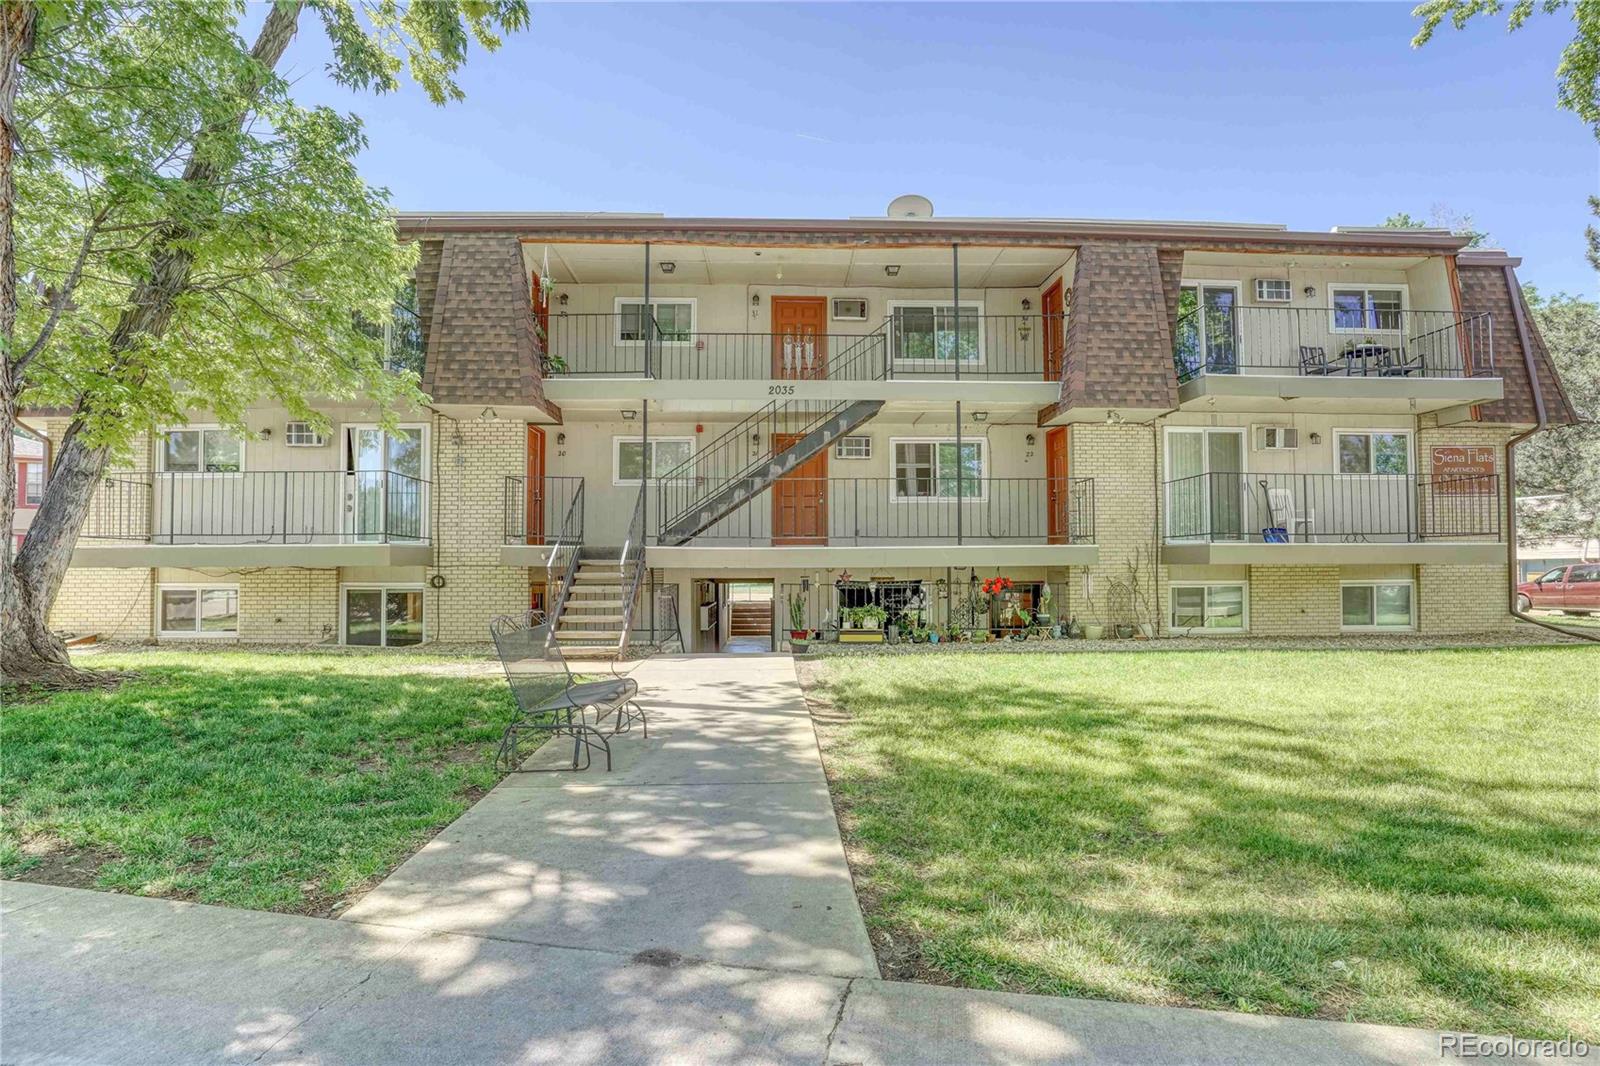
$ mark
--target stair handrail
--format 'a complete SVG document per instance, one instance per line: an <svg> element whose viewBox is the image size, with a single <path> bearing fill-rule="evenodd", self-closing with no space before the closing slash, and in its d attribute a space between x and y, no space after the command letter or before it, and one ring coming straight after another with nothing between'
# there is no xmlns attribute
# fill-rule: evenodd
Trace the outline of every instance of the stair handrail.
<svg viewBox="0 0 1600 1066"><path fill-rule="evenodd" d="M555 561L563 545L570 543L571 553L562 576L557 597L547 611L547 621L553 624L558 622L570 596L580 564L584 482L580 478L578 487L563 519L562 526L551 549L546 566L546 590L553 581Z"/></svg>
<svg viewBox="0 0 1600 1066"><path fill-rule="evenodd" d="M645 551L645 498L646 480L641 478L640 488L619 563L620 575L628 583L623 598L623 622L618 644L619 652L626 648L633 621L634 605L640 580L644 571ZM631 578L627 577L630 564L634 567Z"/></svg>

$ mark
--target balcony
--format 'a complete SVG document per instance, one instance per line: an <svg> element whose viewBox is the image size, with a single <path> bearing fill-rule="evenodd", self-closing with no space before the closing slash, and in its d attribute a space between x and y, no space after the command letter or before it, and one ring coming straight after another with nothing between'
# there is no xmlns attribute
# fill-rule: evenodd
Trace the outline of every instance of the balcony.
<svg viewBox="0 0 1600 1066"><path fill-rule="evenodd" d="M426 481L392 471L319 471L171 472L125 471L108 473L94 495L72 560L75 566L183 566L240 565L322 567L353 565L425 565L431 562L429 511L431 485Z"/></svg>
<svg viewBox="0 0 1600 1066"><path fill-rule="evenodd" d="M1502 503L1498 474L1439 480L1402 475L1278 474L1209 473L1165 483L1165 540L1162 562L1177 564L1331 565L1357 563L1497 563L1505 559L1501 525Z"/></svg>
<svg viewBox="0 0 1600 1066"><path fill-rule="evenodd" d="M1094 488L1092 479L980 478L961 480L961 496L925 494L934 487L895 478L805 478L791 475L783 478L681 546L660 545L649 548L652 566L924 566L971 565L974 547L993 565L1085 565L1098 559L1094 530Z"/></svg>
<svg viewBox="0 0 1600 1066"><path fill-rule="evenodd" d="M1435 411L1501 399L1503 387L1494 363L1492 315L1376 308L1242 307L1230 304L1189 309L1177 319L1174 356L1182 405L1203 401L1212 410L1260 410L1262 401L1295 402L1299 409L1337 411Z"/></svg>
<svg viewBox="0 0 1600 1066"><path fill-rule="evenodd" d="M563 547L581 545L584 535L585 498L583 478L574 476L540 477L513 476L504 478L503 490L504 542L500 554L501 564L515 566L548 566Z"/></svg>

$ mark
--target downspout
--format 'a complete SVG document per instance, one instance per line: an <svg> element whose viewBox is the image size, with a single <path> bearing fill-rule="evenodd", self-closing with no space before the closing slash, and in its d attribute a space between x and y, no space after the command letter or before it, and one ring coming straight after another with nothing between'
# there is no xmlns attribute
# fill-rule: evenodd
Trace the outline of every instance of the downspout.
<svg viewBox="0 0 1600 1066"><path fill-rule="evenodd" d="M1514 437L1506 443L1506 501L1508 589L1510 611L1514 618L1560 633L1599 643L1600 636L1561 627L1534 617L1518 610L1517 604L1516 513L1514 447L1547 427L1547 413L1534 359L1531 334L1524 310L1520 289L1512 266L1506 264L1503 268L1525 366L1535 407L1536 423L1534 427Z"/></svg>

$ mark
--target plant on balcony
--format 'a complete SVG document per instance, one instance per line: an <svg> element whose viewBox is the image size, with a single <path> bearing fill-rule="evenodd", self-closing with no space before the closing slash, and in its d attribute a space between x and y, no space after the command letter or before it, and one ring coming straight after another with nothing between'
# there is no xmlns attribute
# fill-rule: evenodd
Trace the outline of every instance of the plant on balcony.
<svg viewBox="0 0 1600 1066"><path fill-rule="evenodd" d="M787 596L787 604L791 626L790 633L791 639L804 639L809 634L805 627L805 598L802 594L794 593Z"/></svg>

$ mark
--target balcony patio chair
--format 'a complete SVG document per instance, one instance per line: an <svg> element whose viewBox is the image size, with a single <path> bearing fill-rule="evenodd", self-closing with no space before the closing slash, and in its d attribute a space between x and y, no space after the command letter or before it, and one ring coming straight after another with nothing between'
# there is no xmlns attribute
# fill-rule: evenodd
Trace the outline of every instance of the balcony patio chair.
<svg viewBox="0 0 1600 1066"><path fill-rule="evenodd" d="M578 683L572 675L555 637L555 626L538 610L495 618L489 628L518 709L504 730L495 765L509 771L521 771L520 741L524 735L538 735L540 743L553 737L571 737L574 743L571 766L542 768L535 772L589 769L595 748L604 753L607 772L611 769L610 737L630 731L635 720L641 725L643 736L649 737L645 713L635 700L639 686L633 678L617 677L602 681ZM607 715L614 716L609 731L600 727Z"/></svg>
<svg viewBox="0 0 1600 1066"><path fill-rule="evenodd" d="M1300 374L1305 375L1318 375L1349 374L1349 364L1342 360L1329 360L1325 348L1318 346L1299 346Z"/></svg>
<svg viewBox="0 0 1600 1066"><path fill-rule="evenodd" d="M1421 355L1408 355L1402 347L1396 347L1387 350L1379 360L1377 371L1378 376L1408 376L1424 371L1424 361Z"/></svg>
<svg viewBox="0 0 1600 1066"><path fill-rule="evenodd" d="M1290 542L1315 543L1315 511L1311 509L1297 510L1293 490L1288 488L1269 488L1267 492L1269 508L1274 524L1285 528Z"/></svg>

